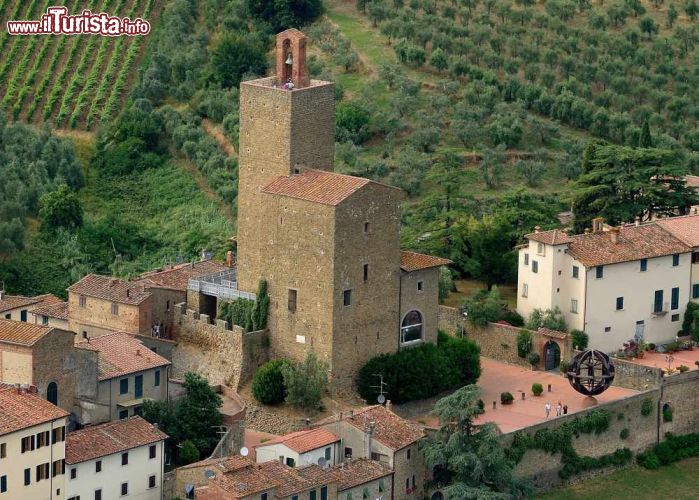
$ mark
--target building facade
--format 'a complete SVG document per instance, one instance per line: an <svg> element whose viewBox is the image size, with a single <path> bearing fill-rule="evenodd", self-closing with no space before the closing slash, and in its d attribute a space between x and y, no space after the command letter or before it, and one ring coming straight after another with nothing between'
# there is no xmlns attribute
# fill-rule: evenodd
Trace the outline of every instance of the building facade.
<svg viewBox="0 0 699 500"><path fill-rule="evenodd" d="M42 398L31 387L0 384L0 499L17 499L60 500L65 499L64 473L65 469L65 439L68 413Z"/></svg>
<svg viewBox="0 0 699 500"><path fill-rule="evenodd" d="M525 236L527 242L519 249L517 311L526 318L536 309L542 310L559 308L566 320L569 329L583 330L588 334L590 347L613 352L630 339L642 339L650 343L660 344L673 341L681 327L682 318L691 294L692 248L655 222L607 229L598 218L591 233L571 236L559 230L534 232Z"/></svg>
<svg viewBox="0 0 699 500"><path fill-rule="evenodd" d="M62 301L59 298L51 294L47 294L33 297L18 296L5 294L4 290L0 290L0 318L5 319L19 321L28 322L30 318L30 313L35 309L41 307L59 303Z"/></svg>
<svg viewBox="0 0 699 500"><path fill-rule="evenodd" d="M326 429L318 428L299 431L281 436L256 447L255 452L256 462L261 463L276 460L291 467L310 465L314 464L334 466L340 461L340 439Z"/></svg>

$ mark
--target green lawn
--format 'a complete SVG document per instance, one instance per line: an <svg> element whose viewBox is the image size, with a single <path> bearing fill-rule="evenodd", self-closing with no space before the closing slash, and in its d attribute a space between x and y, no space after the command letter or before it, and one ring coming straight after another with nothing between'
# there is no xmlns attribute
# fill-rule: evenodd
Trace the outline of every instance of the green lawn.
<svg viewBox="0 0 699 500"><path fill-rule="evenodd" d="M695 457L652 471L637 467L617 472L606 477L589 480L577 485L567 488L553 491L535 498L543 499L560 500L595 499L599 498L612 499L655 500L662 498L677 500L697 498L696 478L699 473L699 457Z"/></svg>

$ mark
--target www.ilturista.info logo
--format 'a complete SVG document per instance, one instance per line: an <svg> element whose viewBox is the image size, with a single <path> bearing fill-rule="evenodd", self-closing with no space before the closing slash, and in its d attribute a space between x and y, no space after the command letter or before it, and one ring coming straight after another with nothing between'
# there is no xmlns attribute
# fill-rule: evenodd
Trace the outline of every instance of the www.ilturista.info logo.
<svg viewBox="0 0 699 500"><path fill-rule="evenodd" d="M107 36L140 36L147 35L150 31L150 23L140 18L132 20L127 17L122 18L111 16L106 13L94 13L89 10L83 10L81 14L69 15L66 6L54 6L47 9L47 13L43 15L39 21L7 21L7 30L10 35L70 35L87 34Z"/></svg>

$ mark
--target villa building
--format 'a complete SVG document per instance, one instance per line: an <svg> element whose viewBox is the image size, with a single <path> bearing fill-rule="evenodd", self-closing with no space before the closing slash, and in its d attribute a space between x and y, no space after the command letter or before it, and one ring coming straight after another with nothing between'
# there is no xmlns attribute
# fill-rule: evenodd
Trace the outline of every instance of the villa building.
<svg viewBox="0 0 699 500"><path fill-rule="evenodd" d="M29 318L30 312L37 308L62 302L59 298L51 294L47 294L33 297L29 297L5 294L4 290L0 289L0 318L10 320L28 322Z"/></svg>
<svg viewBox="0 0 699 500"><path fill-rule="evenodd" d="M65 330L70 330L70 326L68 316L68 303L63 301L53 303L43 304L29 311L29 322L34 324L53 327Z"/></svg>
<svg viewBox="0 0 699 500"><path fill-rule="evenodd" d="M256 463L262 463L273 459L292 467L316 464L336 465L340 460L340 439L332 433L321 428L298 431L284 435L266 442L256 447Z"/></svg>
<svg viewBox="0 0 699 500"><path fill-rule="evenodd" d="M105 500L115 498L136 498L142 500L159 500L163 498L162 485L165 464L164 453L164 440L168 437L154 426L137 415L126 419L88 427L68 434L65 445L65 456L66 470L65 479L66 499L71 500L101 498Z"/></svg>
<svg viewBox="0 0 699 500"><path fill-rule="evenodd" d="M613 351L620 348L624 342L634 338L657 344L673 341L679 331L686 305L692 296L698 275L695 268L697 260L696 245L699 232L699 216L660 220L649 223L606 228L601 219L594 219L592 232L572 236L560 230L538 231L524 236L527 242L519 249L517 311L526 318L536 309L561 309L569 329L583 330L589 335L589 346L606 351Z"/></svg>
<svg viewBox="0 0 699 500"><path fill-rule="evenodd" d="M66 498L64 485L65 459L65 439L68 413L47 401L35 392L35 388L24 386L17 386L0 383L0 499L16 499L61 500Z"/></svg>

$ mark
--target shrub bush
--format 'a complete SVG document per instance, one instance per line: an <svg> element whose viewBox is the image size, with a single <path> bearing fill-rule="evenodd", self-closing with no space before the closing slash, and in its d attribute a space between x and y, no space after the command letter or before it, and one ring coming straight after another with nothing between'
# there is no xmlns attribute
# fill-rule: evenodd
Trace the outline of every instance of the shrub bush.
<svg viewBox="0 0 699 500"><path fill-rule="evenodd" d="M653 404L651 399L644 399L641 406L641 415L644 416L649 416L652 412L653 408Z"/></svg>
<svg viewBox="0 0 699 500"><path fill-rule="evenodd" d="M678 371L679 369L680 373L683 373L689 371L689 367L685 365L681 365L678 367Z"/></svg>
<svg viewBox="0 0 699 500"><path fill-rule="evenodd" d="M524 327L524 318L520 314L515 311L508 310L502 313L501 319L507 322L511 325L517 327Z"/></svg>
<svg viewBox="0 0 699 500"><path fill-rule="evenodd" d="M315 408L320 408L320 404L328 383L328 364L318 359L314 352L309 352L304 362L292 364L287 364L281 367L284 383L286 390L286 401L295 406L308 409Z"/></svg>
<svg viewBox="0 0 699 500"><path fill-rule="evenodd" d="M537 352L533 352L528 355L527 359L530 364L534 367L539 365L540 360L540 356Z"/></svg>
<svg viewBox="0 0 699 500"><path fill-rule="evenodd" d="M584 332L580 330L574 330L571 332L572 340L572 344L574 349L583 350L587 348L589 339L588 335Z"/></svg>
<svg viewBox="0 0 699 500"><path fill-rule="evenodd" d="M567 374L569 368L569 364L567 361L563 360L561 360L559 367L560 372L565 375L566 374Z"/></svg>
<svg viewBox="0 0 699 500"><path fill-rule="evenodd" d="M652 449L638 455L637 458L639 464L649 469L656 469L661 465L668 465L674 462L687 458L695 456L699 456L699 434L695 433L677 436L667 432L665 441L655 445Z"/></svg>
<svg viewBox="0 0 699 500"><path fill-rule="evenodd" d="M526 358L529 353L530 353L532 345L532 337L531 332L524 330L518 334L517 341L517 350L519 358Z"/></svg>
<svg viewBox="0 0 699 500"><path fill-rule="evenodd" d="M540 396L543 392L543 388L542 384L538 383L534 383L533 385L532 383L532 393L536 396Z"/></svg>
<svg viewBox="0 0 699 500"><path fill-rule="evenodd" d="M469 340L454 338L440 332L438 345L424 344L418 347L403 350L396 353L380 355L368 361L360 370L357 377L357 389L362 398L371 403L375 402L378 394L376 386L379 380L376 374L381 374L387 386L386 397L395 403L400 403L434 396L440 392L476 382L480 374L479 347Z"/></svg>
<svg viewBox="0 0 699 500"><path fill-rule="evenodd" d="M628 438L630 433L628 428L625 428L621 430L620 435L620 439L624 440Z"/></svg>
<svg viewBox="0 0 699 500"><path fill-rule="evenodd" d="M511 404L514 400L514 399L513 395L509 392L502 392L500 396L501 404Z"/></svg>
<svg viewBox="0 0 699 500"><path fill-rule="evenodd" d="M567 331L567 325L564 316L560 309L557 306L553 309L542 310L540 309L534 309L526 323L526 327L530 330L536 331L541 327L552 330L563 331L563 332Z"/></svg>
<svg viewBox="0 0 699 500"><path fill-rule="evenodd" d="M286 393L282 371L282 367L289 364L287 360L273 360L264 364L257 369L253 377L252 386L252 393L256 400L264 404L273 405L282 403L285 399Z"/></svg>
<svg viewBox="0 0 699 500"><path fill-rule="evenodd" d="M673 418L673 411L671 407L667 406L663 408L662 412L663 418L663 422L672 422Z"/></svg>
<svg viewBox="0 0 699 500"><path fill-rule="evenodd" d="M199 451L194 443L190 440L185 440L181 445L179 453L179 462L184 465L196 462L200 460L200 455Z"/></svg>

